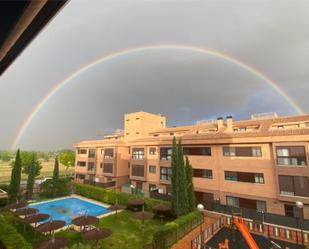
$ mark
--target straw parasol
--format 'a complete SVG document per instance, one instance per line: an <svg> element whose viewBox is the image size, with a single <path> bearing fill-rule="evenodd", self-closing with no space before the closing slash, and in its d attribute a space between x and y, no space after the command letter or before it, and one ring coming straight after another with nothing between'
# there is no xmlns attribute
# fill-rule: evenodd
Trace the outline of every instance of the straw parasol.
<svg viewBox="0 0 309 249"><path fill-rule="evenodd" d="M95 248L97 248L99 240L106 238L110 236L111 236L112 232L110 229L98 228L94 228L96 229L91 229L93 230L83 232L82 235L83 239L88 240L95 240Z"/></svg>
<svg viewBox="0 0 309 249"><path fill-rule="evenodd" d="M134 210L138 208L139 207L143 206L144 204L144 200L142 199L131 199L128 201L128 205L135 207L133 208Z"/></svg>
<svg viewBox="0 0 309 249"><path fill-rule="evenodd" d="M171 208L168 206L162 203L160 203L156 205L153 208L160 216L162 222L162 218L165 216L163 215L171 211Z"/></svg>
<svg viewBox="0 0 309 249"><path fill-rule="evenodd" d="M50 215L46 214L39 213L39 214L32 215L27 217L21 220L25 224L30 224L34 223L37 224L37 223L47 219L50 218Z"/></svg>
<svg viewBox="0 0 309 249"><path fill-rule="evenodd" d="M125 206L119 204L115 204L113 205L107 208L112 211L116 211L116 215L117 215L117 211L124 209L125 209Z"/></svg>
<svg viewBox="0 0 309 249"><path fill-rule="evenodd" d="M34 248L37 249L56 249L63 248L69 245L69 239L65 238L59 238L61 237L55 238L54 237L48 240L42 241Z"/></svg>
<svg viewBox="0 0 309 249"><path fill-rule="evenodd" d="M134 213L133 216L134 219L142 220L142 226L141 224L142 230L144 233L144 221L147 220L152 219L154 216L154 214L150 212L144 211L144 207L143 205L143 210L139 212Z"/></svg>
<svg viewBox="0 0 309 249"><path fill-rule="evenodd" d="M85 216L80 216L75 218L72 220L72 224L73 224L80 227L84 226L84 227L88 225L91 225L98 222L100 220L97 217L93 216L83 215Z"/></svg>
<svg viewBox="0 0 309 249"><path fill-rule="evenodd" d="M65 222L61 220L53 220L55 221L50 221L46 223L42 224L41 224L37 227L34 229L38 232L45 233L49 232L50 233L53 231L57 230L65 226Z"/></svg>
<svg viewBox="0 0 309 249"><path fill-rule="evenodd" d="M23 216L30 215L38 213L39 210L35 208L31 208L25 207L26 208L21 208L15 211L15 214L19 216Z"/></svg>
<svg viewBox="0 0 309 249"><path fill-rule="evenodd" d="M25 202L18 202L10 204L9 204L4 207L7 209L18 209L26 207L28 204Z"/></svg>

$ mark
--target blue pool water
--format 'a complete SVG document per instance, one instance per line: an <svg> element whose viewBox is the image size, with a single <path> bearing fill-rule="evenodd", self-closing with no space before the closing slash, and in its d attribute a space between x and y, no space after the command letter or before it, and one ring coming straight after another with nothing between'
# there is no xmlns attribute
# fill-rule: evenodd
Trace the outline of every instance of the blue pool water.
<svg viewBox="0 0 309 249"><path fill-rule="evenodd" d="M38 209L40 213L45 213L50 215L53 220L64 220L67 225L71 223L74 218L78 216L87 214L88 215L97 216L105 214L111 212L110 210L99 205L86 201L76 198L67 198L53 201L31 205L31 207Z"/></svg>

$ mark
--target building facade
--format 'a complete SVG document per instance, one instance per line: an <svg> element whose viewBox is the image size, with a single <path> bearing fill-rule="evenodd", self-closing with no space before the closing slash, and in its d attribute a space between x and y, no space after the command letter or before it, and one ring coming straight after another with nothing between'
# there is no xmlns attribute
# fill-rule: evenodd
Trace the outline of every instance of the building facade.
<svg viewBox="0 0 309 249"><path fill-rule="evenodd" d="M225 122L222 117L213 122L202 122L196 125L166 128L166 117L144 112L137 112L124 115L124 131L109 136L105 136L103 140L85 141L75 144L76 152L76 180L83 182L93 181L119 188L124 184L129 182L147 194L151 191L157 191L163 194L171 194L171 167L170 162L172 150L171 146L173 137L181 138L184 150L193 168L193 180L197 202L217 202L231 206L254 209L282 215L295 216L298 211L295 204L298 200L304 203L303 216L309 220L309 169L308 165L309 145L309 115L284 117L254 117L250 120L238 121L233 121L232 117L227 117Z"/></svg>

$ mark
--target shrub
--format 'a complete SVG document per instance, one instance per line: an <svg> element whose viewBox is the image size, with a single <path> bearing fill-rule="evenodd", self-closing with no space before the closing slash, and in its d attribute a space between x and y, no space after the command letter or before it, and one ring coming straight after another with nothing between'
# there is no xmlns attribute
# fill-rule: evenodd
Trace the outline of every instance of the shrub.
<svg viewBox="0 0 309 249"><path fill-rule="evenodd" d="M4 206L8 203L8 199L7 198L3 198L1 199L0 200L0 207ZM1 189L7 192L8 190L8 185L6 184L0 184L0 189Z"/></svg>
<svg viewBox="0 0 309 249"><path fill-rule="evenodd" d="M134 196L132 195L127 193L119 192L115 192L117 191L111 189L107 189L90 185L84 184L77 184L79 183L75 184L75 193L82 196L99 201L109 204L115 204L117 200L119 204L124 205L128 205L128 200ZM156 199L150 198L143 198L145 202L145 208L146 210L150 210L154 207L153 206L158 204L162 201ZM170 205L167 201L165 204Z"/></svg>
<svg viewBox="0 0 309 249"><path fill-rule="evenodd" d="M153 242L155 246L155 248L160 248L164 249L169 246L170 246L180 239L186 234L196 227L200 222L201 220L201 215L198 211L194 211L186 215L182 216L181 216L172 222L168 222L157 231L156 232L153 237Z"/></svg>
<svg viewBox="0 0 309 249"><path fill-rule="evenodd" d="M5 248L10 249L21 249L19 248L27 249L31 249L32 247L17 231L17 230L2 217L0 217L0 240L5 247Z"/></svg>
<svg viewBox="0 0 309 249"><path fill-rule="evenodd" d="M59 197L69 195L71 192L71 181L65 178L61 178L57 180L57 183L54 187L53 179L49 179L42 183L40 187L41 188L41 192L40 193L41 197L48 198Z"/></svg>

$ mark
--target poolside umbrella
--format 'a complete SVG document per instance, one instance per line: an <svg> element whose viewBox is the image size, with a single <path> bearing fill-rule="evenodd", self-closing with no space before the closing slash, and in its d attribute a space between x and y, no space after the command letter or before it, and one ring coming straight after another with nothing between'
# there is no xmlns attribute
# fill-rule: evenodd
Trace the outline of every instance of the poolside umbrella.
<svg viewBox="0 0 309 249"><path fill-rule="evenodd" d="M88 240L93 240L97 241L95 243L97 249L98 241L100 240L108 237L111 236L112 232L110 229L98 228L94 228L96 229L91 229L93 230L83 232L82 235L83 239Z"/></svg>
<svg viewBox="0 0 309 249"><path fill-rule="evenodd" d="M9 204L4 207L7 209L18 209L26 207L28 204L25 202L18 202L10 204Z"/></svg>
<svg viewBox="0 0 309 249"><path fill-rule="evenodd" d="M37 223L47 219L50 218L50 215L41 213L33 215L23 218L25 219L22 219L22 222L25 224L30 224L34 223L37 224Z"/></svg>
<svg viewBox="0 0 309 249"><path fill-rule="evenodd" d="M117 215L117 211L120 210L125 209L125 206L118 204L114 204L116 205L113 205L107 208L112 211L116 211L116 215Z"/></svg>
<svg viewBox="0 0 309 249"><path fill-rule="evenodd" d="M80 227L84 226L91 225L98 222L100 220L97 217L93 216L83 215L85 216L80 216L73 219L72 222L75 225Z"/></svg>
<svg viewBox="0 0 309 249"><path fill-rule="evenodd" d="M29 208L25 207L27 208L22 208L15 211L15 214L19 216L23 216L30 215L37 213L38 213L39 210L35 208Z"/></svg>
<svg viewBox="0 0 309 249"><path fill-rule="evenodd" d="M34 248L37 249L56 249L63 248L69 245L69 239L65 238L59 238L61 237L55 238L54 237L48 240L42 241Z"/></svg>
<svg viewBox="0 0 309 249"><path fill-rule="evenodd" d="M162 203L160 203L156 205L153 208L156 212L160 214L161 222L162 220L162 219L164 215L164 214L168 213L171 209L170 207Z"/></svg>
<svg viewBox="0 0 309 249"><path fill-rule="evenodd" d="M144 200L142 199L130 199L128 202L129 205L135 207L134 209L136 208L144 205Z"/></svg>
<svg viewBox="0 0 309 249"><path fill-rule="evenodd" d="M50 221L46 223L42 224L41 224L37 227L34 229L38 232L45 233L49 232L50 233L53 231L57 230L65 226L65 222L61 220L53 220L55 221Z"/></svg>
<svg viewBox="0 0 309 249"><path fill-rule="evenodd" d="M150 212L144 211L144 207L143 205L143 210L139 212L134 213L133 216L134 219L142 220L142 230L144 233L144 221L147 220L152 219L154 216L154 214Z"/></svg>

